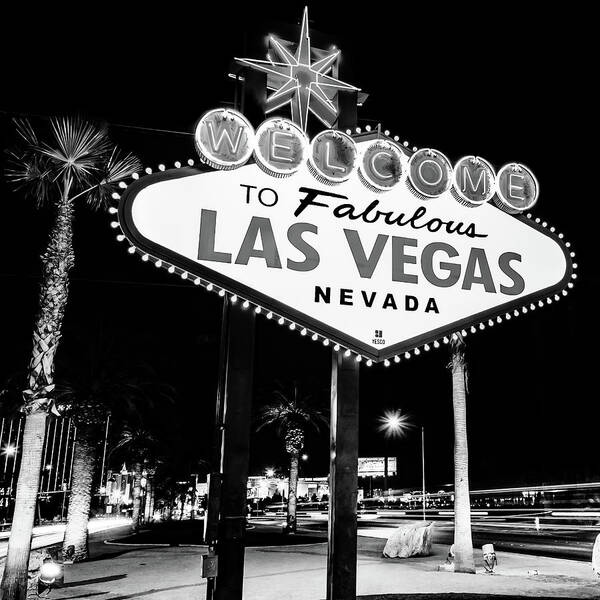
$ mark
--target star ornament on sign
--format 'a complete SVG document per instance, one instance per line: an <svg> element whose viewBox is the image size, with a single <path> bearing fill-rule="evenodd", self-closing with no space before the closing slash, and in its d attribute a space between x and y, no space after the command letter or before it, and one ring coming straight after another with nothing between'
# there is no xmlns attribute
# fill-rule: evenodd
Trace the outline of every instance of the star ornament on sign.
<svg viewBox="0 0 600 600"><path fill-rule="evenodd" d="M236 58L237 62L268 74L267 87L273 91L267 98L265 112L269 113L291 103L292 120L306 131L309 110L326 126L331 127L335 123L338 113L334 100L338 91L360 91L360 89L328 75L340 52L336 51L312 62L310 38L308 27L308 7L304 8L300 39L294 56L281 42L273 37L270 38L280 61L250 59L246 58Z"/></svg>

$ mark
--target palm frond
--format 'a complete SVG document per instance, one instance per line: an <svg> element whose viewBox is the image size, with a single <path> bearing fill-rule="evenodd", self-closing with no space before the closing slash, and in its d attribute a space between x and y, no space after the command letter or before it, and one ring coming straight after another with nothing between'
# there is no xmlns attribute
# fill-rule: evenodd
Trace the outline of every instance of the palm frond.
<svg viewBox="0 0 600 600"><path fill-rule="evenodd" d="M114 147L106 161L104 162L103 167L98 173L98 179L96 185L92 188L87 196L87 201L90 206L95 209L101 208L106 204L115 185L120 181L130 176L141 169L141 164L138 158L134 155L130 153L125 154Z"/></svg>
<svg viewBox="0 0 600 600"><path fill-rule="evenodd" d="M17 134L24 145L29 147L34 148L39 146L38 138L29 120L27 119L16 118L12 120Z"/></svg>
<svg viewBox="0 0 600 600"><path fill-rule="evenodd" d="M6 173L7 179L13 184L15 188L23 190L27 196L33 198L38 208L48 200L50 192L50 187L53 181L52 172L45 158L33 152L24 151L18 152L11 149L8 153Z"/></svg>
<svg viewBox="0 0 600 600"><path fill-rule="evenodd" d="M50 125L53 142L42 142L39 146L40 152L51 160L57 171L57 176L67 174L79 185L89 186L91 178L99 170L103 157L109 152L110 144L105 130L92 123L78 118L63 117L51 119Z"/></svg>
<svg viewBox="0 0 600 600"><path fill-rule="evenodd" d="M63 192L66 184L71 201L85 195L88 203L95 209L106 203L115 184L139 170L141 166L137 158L131 154L122 153L111 143L104 128L77 117L50 118L49 129L39 136L27 119L13 119L18 141L17 147L9 153L7 177L17 188L23 188L27 195L33 196L39 205Z"/></svg>
<svg viewBox="0 0 600 600"><path fill-rule="evenodd" d="M308 428L312 428L318 431L321 426L328 423L325 413L310 402L311 396L301 394L298 386L294 384L289 393L281 389L273 390L273 401L261 408L257 416L257 432L267 426L274 426L279 434L284 434L293 429L299 429L304 431Z"/></svg>

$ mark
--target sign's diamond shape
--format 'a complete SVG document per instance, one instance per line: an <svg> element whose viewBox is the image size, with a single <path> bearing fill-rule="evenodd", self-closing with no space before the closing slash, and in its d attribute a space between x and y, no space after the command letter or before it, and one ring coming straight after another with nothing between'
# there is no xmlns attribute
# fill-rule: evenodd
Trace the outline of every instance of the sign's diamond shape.
<svg viewBox="0 0 600 600"><path fill-rule="evenodd" d="M402 182L386 193L370 191L354 171L347 181L331 187L317 181L304 164L297 173L286 178L274 179L252 163L233 171L202 171L188 167L147 176L132 184L122 196L118 214L124 234L138 249L156 261L214 285L297 325L300 329L378 361L441 339L455 331L512 315L517 309L554 296L567 286L573 273L569 252L555 233L525 217L509 215L490 203L472 209L457 203L449 192L430 200L417 199Z"/></svg>

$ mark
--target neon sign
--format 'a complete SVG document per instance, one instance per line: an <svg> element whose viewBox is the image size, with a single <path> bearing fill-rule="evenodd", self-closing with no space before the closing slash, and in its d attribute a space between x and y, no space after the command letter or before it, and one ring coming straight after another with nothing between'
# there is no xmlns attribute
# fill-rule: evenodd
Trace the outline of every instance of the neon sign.
<svg viewBox="0 0 600 600"><path fill-rule="evenodd" d="M463 205L474 208L484 205L493 198L498 207L512 214L530 210L538 199L539 187L531 171L525 166L518 163L510 163L501 168L497 177L491 164L478 156L467 156L459 159L453 168L444 154L437 150L426 148L413 153L386 136L378 135L358 152L355 141L348 135L335 130L325 130L316 135L310 144L302 129L288 119L280 118L270 119L261 124L255 133L243 115L233 110L217 109L205 113L198 122L195 135L201 161L214 168L227 170L238 168L247 162L252 154L257 164L270 175L284 177L296 173L303 161L308 160L311 174L319 181L334 185L346 181L354 170L358 171L359 178L366 188L376 192L386 192L409 180L408 188L423 200L443 196L449 188L454 198Z"/></svg>
<svg viewBox="0 0 600 600"><path fill-rule="evenodd" d="M445 344L456 331L467 335L540 308L566 296L576 277L575 255L562 233L529 212L539 199L539 185L531 170L521 163L508 163L496 172L486 159L468 155L453 163L437 148L411 148L381 130L341 131L331 128L337 117L336 92L358 89L329 76L338 52L312 59L305 11L300 42L293 55L279 40L271 40L281 62L239 59L242 64L268 73L267 114L291 104L292 119L274 115L254 129L243 114L221 107L207 112L198 120L193 137L201 164L150 171L123 189L112 227L119 230L118 239L129 243L129 252L152 264L256 312L319 343L367 362L398 362ZM328 126L310 140L305 132L309 112Z"/></svg>

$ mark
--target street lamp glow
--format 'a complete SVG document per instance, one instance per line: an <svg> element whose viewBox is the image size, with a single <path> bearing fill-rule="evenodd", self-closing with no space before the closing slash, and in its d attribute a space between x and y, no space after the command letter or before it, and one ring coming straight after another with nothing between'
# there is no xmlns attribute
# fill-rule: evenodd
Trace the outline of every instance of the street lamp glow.
<svg viewBox="0 0 600 600"><path fill-rule="evenodd" d="M379 424L378 431L384 432L386 438L389 437L401 437L411 426L408 416L401 413L400 409L396 410L386 411L383 416L379 418Z"/></svg>
<svg viewBox="0 0 600 600"><path fill-rule="evenodd" d="M4 448L3 453L8 456L12 456L16 454L16 446L12 445L8 445Z"/></svg>
<svg viewBox="0 0 600 600"><path fill-rule="evenodd" d="M272 468L268 468L266 471L266 476L269 477L273 477L275 473L274 469Z"/></svg>
<svg viewBox="0 0 600 600"><path fill-rule="evenodd" d="M303 461L307 461L309 457L308 456L307 454L303 454L301 457Z"/></svg>

